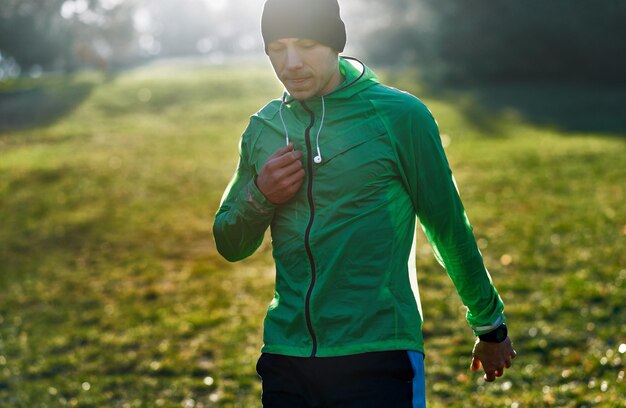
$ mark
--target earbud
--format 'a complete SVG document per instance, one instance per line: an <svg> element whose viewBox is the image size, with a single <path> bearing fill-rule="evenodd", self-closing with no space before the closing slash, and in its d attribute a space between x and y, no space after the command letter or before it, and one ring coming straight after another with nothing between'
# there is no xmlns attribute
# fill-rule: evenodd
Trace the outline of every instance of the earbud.
<svg viewBox="0 0 626 408"><path fill-rule="evenodd" d="M314 157L314 159L313 159L316 164L320 164L322 161L322 157L318 155L319 156Z"/></svg>

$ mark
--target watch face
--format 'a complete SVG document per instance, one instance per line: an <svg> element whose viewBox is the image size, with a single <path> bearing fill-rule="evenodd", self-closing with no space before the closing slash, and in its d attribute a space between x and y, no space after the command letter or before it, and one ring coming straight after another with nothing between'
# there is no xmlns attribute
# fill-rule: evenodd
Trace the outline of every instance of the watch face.
<svg viewBox="0 0 626 408"><path fill-rule="evenodd" d="M508 335L508 331L506 326L507 325L503 324L491 332L478 336L482 341L499 343L505 340Z"/></svg>
<svg viewBox="0 0 626 408"><path fill-rule="evenodd" d="M506 328L501 327L497 329L496 334L496 338L498 342L501 342L505 340L507 336L507 332Z"/></svg>

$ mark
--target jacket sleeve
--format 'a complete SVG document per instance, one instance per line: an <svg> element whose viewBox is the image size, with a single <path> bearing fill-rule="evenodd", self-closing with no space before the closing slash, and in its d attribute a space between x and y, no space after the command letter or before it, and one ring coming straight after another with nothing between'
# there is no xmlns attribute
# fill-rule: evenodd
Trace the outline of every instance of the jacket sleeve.
<svg viewBox="0 0 626 408"><path fill-rule="evenodd" d="M503 303L493 285L475 240L472 229L459 196L454 179L441 143L438 127L429 110L417 100L410 114L410 121L404 121L409 127L402 132L398 153L405 182L423 229L432 247L438 262L446 269L467 309L467 320L477 335L491 331L504 321Z"/></svg>
<svg viewBox="0 0 626 408"><path fill-rule="evenodd" d="M255 182L256 172L249 159L247 136L250 126L241 140L239 162L235 173L224 194L219 208L216 214L213 226L213 234L218 252L227 260L233 262L243 259L253 254L263 241L264 234L271 222L274 214L275 205L268 201L259 190Z"/></svg>

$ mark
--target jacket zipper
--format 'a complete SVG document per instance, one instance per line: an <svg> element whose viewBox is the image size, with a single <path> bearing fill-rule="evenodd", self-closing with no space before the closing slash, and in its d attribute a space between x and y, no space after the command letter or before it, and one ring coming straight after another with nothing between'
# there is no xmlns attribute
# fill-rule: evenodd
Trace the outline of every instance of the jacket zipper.
<svg viewBox="0 0 626 408"><path fill-rule="evenodd" d="M305 131L305 139L307 151L307 172L308 176L307 195L310 212L310 218L305 232L304 241L305 248L307 253L311 269L311 281L305 299L305 314L307 326L312 342L312 348L311 357L315 357L317 350L317 338L312 324L310 307L312 292L316 282L316 267L310 244L310 235L315 216L315 212L313 196L313 171L312 148L310 137L310 133L315 121L315 113L303 102L301 102L302 106L310 114L310 122Z"/></svg>

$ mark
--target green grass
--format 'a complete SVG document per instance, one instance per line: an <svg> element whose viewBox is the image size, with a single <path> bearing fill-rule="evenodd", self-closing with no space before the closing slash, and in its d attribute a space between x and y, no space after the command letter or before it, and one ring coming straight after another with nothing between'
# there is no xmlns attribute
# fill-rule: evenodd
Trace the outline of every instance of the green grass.
<svg viewBox="0 0 626 408"><path fill-rule="evenodd" d="M211 236L212 219L237 160L238 140L247 123L247 117L282 90L267 67L174 67L159 65L128 71L110 79L89 75L2 83L0 90L3 123L0 144L0 406L19 407L70 406L259 407L260 386L254 368L261 344L262 318L273 293L273 272L268 239L254 257L234 265L219 258ZM473 336L463 320L463 309L447 276L436 264L424 239L419 244L418 271L426 321L428 399L431 406L505 407L620 407L625 393L626 308L623 294L626 275L626 138L618 126L594 127L592 122L536 120L521 106L501 103L507 88L499 88L493 100L470 90L423 95L438 120L464 201L492 277L504 298L512 336L519 354L513 368L495 384L487 384L468 369ZM536 87L530 92L548 105L549 98L561 102L577 90ZM388 81L422 96L425 88L406 74L387 75ZM568 115L584 115L586 106L569 103ZM615 104L613 116L604 110L603 118L617 116L624 105Z"/></svg>

